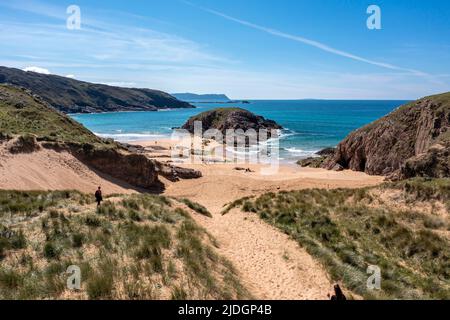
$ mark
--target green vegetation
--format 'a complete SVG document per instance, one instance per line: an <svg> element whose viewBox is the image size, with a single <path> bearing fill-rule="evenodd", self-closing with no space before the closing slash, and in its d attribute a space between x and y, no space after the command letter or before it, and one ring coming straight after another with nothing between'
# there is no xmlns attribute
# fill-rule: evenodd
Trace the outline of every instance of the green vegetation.
<svg viewBox="0 0 450 320"><path fill-rule="evenodd" d="M6 136L27 135L35 135L39 141L60 142L66 143L89 144L99 147L112 147L116 145L112 141L100 139L80 124L69 117L52 109L39 100L37 100L21 89L7 85L0 85L0 135Z"/></svg>
<svg viewBox="0 0 450 320"><path fill-rule="evenodd" d="M225 119L231 114L235 112L241 112L249 114L249 111L246 110L241 108L217 108L215 109L203 112L191 118L190 119L190 120L195 121L204 121L208 123L210 127L215 128L220 126L221 122Z"/></svg>
<svg viewBox="0 0 450 320"><path fill-rule="evenodd" d="M36 192L0 191L0 299L203 299L227 299L248 298L249 294L241 285L235 271L230 263L216 253L214 239L190 218L190 213L181 208L181 203L159 196L145 195L116 196L106 201L98 208L91 197L74 191ZM66 271L71 264L81 268L81 290L70 291L65 285L69 276Z"/></svg>
<svg viewBox="0 0 450 320"><path fill-rule="evenodd" d="M288 234L324 265L334 281L342 281L348 289L368 299L376 298L399 299L450 299L450 219L449 215L450 179L416 179L395 183L388 183L376 188L322 190L316 189L266 194L254 200L248 199L230 204L226 210L238 205L248 212L255 212L263 219ZM366 285L368 276L366 272L369 265L378 265L381 269L382 275L381 290L369 290Z"/></svg>
<svg viewBox="0 0 450 320"><path fill-rule="evenodd" d="M207 208L200 204L193 202L190 200L186 198L184 198L180 200L180 201L187 205L189 208L195 211L200 214L208 217L212 217L212 214L209 212Z"/></svg>
<svg viewBox="0 0 450 320"><path fill-rule="evenodd" d="M81 193L77 191L54 191L50 193L43 191L16 191L0 191L0 221L7 216L13 216L17 214L23 215L30 217L38 215L51 207L54 207L58 204L66 204L70 201L82 205L86 204L92 200L90 196Z"/></svg>
<svg viewBox="0 0 450 320"><path fill-rule="evenodd" d="M406 197L405 201L409 203L413 203L416 201L438 201L443 203L446 207L448 212L450 212L450 184L449 179L435 179L415 178L417 179L412 179L398 182L394 184L395 188L400 189L404 191ZM387 187L390 185L384 185Z"/></svg>
<svg viewBox="0 0 450 320"><path fill-rule="evenodd" d="M66 113L129 111L156 111L157 109L178 108L193 108L193 106L186 102L180 101L167 93L156 90L148 89L126 88L86 82L55 75L47 75L31 72L27 72L17 69L4 67L0 66L0 83L8 83L22 87L27 89L38 95L56 109Z"/></svg>
<svg viewBox="0 0 450 320"><path fill-rule="evenodd" d="M224 215L226 214L234 208L243 206L245 204L247 205L251 202L247 201L249 200L253 197L245 197L236 200L224 206L224 208L222 211L222 215Z"/></svg>

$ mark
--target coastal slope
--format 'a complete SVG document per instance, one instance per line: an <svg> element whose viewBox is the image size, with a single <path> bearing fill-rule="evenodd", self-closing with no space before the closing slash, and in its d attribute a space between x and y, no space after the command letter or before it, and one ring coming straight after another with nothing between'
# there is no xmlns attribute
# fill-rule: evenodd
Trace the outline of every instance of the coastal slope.
<svg viewBox="0 0 450 320"><path fill-rule="evenodd" d="M65 113L90 113L124 111L155 111L160 109L177 108L193 108L195 107L186 102L179 100L167 93L161 91L148 89L126 88L101 84L96 84L77 80L66 77L54 75L49 75L32 72L27 72L17 69L4 67L0 66L0 83L8 83L25 88L40 96L40 97L54 108Z"/></svg>
<svg viewBox="0 0 450 320"><path fill-rule="evenodd" d="M327 169L340 168L362 171L372 175L383 175L395 178L406 178L418 176L429 177L450 177L450 92L423 98L400 107L388 115L376 121L353 132L337 146L336 151L323 162L322 166Z"/></svg>
<svg viewBox="0 0 450 320"><path fill-rule="evenodd" d="M216 240L192 219L197 213L179 201L160 196L146 194L105 197L104 203L98 208L93 202L92 196L75 191L0 191L0 299L29 300L37 299L146 300L184 300L215 300L248 299L253 298L242 284L232 264L220 254ZM79 290L70 290L67 285L70 274L78 268L81 274Z"/></svg>
<svg viewBox="0 0 450 320"><path fill-rule="evenodd" d="M17 175L6 167L2 165L6 175L2 177L2 181L6 184L3 188L10 186L11 180L21 186L17 179L22 177L27 185L29 181L31 186L36 186L28 180L40 173L41 176L50 173L48 177L41 180L37 185L43 189L52 189L56 182L48 185L44 184L52 175L65 183L61 185L67 187L69 177L73 176L75 167L79 168L78 180L83 182L74 182L72 186L83 185L88 181L98 181L89 177L93 175L108 179L113 178L137 188L152 189L160 186L158 179L158 163L141 154L131 152L125 147L111 140L101 139L77 122L52 108L42 98L31 94L25 89L7 85L0 85L0 150L2 158L2 164L10 161L12 165L11 169L17 168ZM87 176L83 174L86 168L95 173ZM61 174L55 176L56 171ZM66 170L60 171L65 166ZM68 167L67 163L73 165Z"/></svg>
<svg viewBox="0 0 450 320"><path fill-rule="evenodd" d="M397 182L391 182L376 186L358 189L311 189L273 193L267 193L258 197L247 197L229 204L223 213L234 215L236 207L245 212L247 217L258 217L289 236L297 242L326 269L332 281L341 283L354 294L366 299L450 299L450 223L449 214L450 206L450 179L433 179L415 178ZM379 288L375 289L367 284L374 284L369 276L380 269L382 279Z"/></svg>

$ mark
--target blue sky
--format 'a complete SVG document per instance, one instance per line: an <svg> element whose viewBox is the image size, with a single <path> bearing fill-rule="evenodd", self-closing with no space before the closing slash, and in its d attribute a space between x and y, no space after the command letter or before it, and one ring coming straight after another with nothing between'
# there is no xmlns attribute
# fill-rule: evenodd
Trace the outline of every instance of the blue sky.
<svg viewBox="0 0 450 320"><path fill-rule="evenodd" d="M336 99L410 99L450 90L450 0L369 0L204 0L52 1L0 0L0 65L24 69L29 67L40 68L54 74L73 77L80 80L132 87L146 87L172 92L224 93L233 98L252 99L292 99L313 98ZM377 4L381 10L382 30L369 30L366 25L367 6ZM67 7L74 4L81 8L81 30L70 30L66 28Z"/></svg>

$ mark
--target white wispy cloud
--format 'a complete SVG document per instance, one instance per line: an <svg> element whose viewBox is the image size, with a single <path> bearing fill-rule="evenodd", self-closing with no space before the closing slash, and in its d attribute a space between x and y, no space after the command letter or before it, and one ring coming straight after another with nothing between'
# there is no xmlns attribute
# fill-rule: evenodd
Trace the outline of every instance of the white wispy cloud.
<svg viewBox="0 0 450 320"><path fill-rule="evenodd" d="M382 64L384 74L367 73L355 74L343 72L326 73L320 70L301 70L289 65L289 71L272 70L253 68L228 57L223 53L217 54L204 45L188 39L148 28L138 28L131 22L127 25L112 12L108 15L111 21L104 21L105 16L82 8L82 30L67 30L65 22L66 12L64 7L48 6L38 1L12 1L0 2L0 7L7 6L13 10L25 10L36 15L49 17L51 19L39 19L21 20L0 12L0 40L2 47L0 54L0 65L22 68L32 66L49 70L53 73L68 76L74 74L80 80L113 85L154 88L169 92L223 92L235 98L250 99L254 98L265 99L328 98L333 99L395 99L414 98L445 90L448 86L439 86L424 80L424 73ZM294 36L257 25L262 31L287 38ZM324 48L336 50L318 42L301 38ZM434 76L442 80L447 80L448 74ZM236 19L242 24L254 24ZM411 74L422 75L411 78ZM37 24L30 21L42 21Z"/></svg>
<svg viewBox="0 0 450 320"><path fill-rule="evenodd" d="M2 32L0 38L12 41L19 45L24 44L31 45L35 39L39 39L40 44L45 43L53 47L59 45L57 50L71 51L70 57L85 52L84 57L102 61L114 60L144 62L156 61L163 62L179 62L200 64L217 63L233 63L237 62L207 51L203 46L195 42L175 35L157 31L149 28L139 27L122 23L121 19L105 20L111 15L121 17L123 13L108 11L110 15L95 14L96 10L84 10L85 6L81 6L81 30L67 30L65 22L68 16L64 6L52 5L40 1L18 0L13 0L9 2L0 2L0 7L5 7L9 9L28 12L40 16L44 16L58 22L36 23L27 23L4 19L0 24Z"/></svg>
<svg viewBox="0 0 450 320"><path fill-rule="evenodd" d="M365 58L358 55L334 48L321 42L303 37L287 33L271 28L263 26L231 16L221 12L195 4L186 0L180 0L183 2L191 6L212 14L233 22L279 37L305 44L336 55L372 65L396 71L402 71L419 76L428 77L428 78L433 76L429 74L418 70L401 67L387 63Z"/></svg>

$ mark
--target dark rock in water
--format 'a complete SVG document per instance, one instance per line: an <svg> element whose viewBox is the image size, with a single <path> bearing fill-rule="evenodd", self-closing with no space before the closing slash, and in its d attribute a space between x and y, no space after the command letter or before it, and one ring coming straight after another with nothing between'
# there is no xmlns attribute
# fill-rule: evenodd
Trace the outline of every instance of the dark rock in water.
<svg viewBox="0 0 450 320"><path fill-rule="evenodd" d="M65 113L88 113L122 111L155 111L159 109L178 108L195 108L191 104L181 101L170 95L161 91L148 89L126 88L90 83L55 75L48 75L32 72L27 72L14 68L0 67L0 83L7 83L22 87L31 91L36 99L42 99L56 109ZM15 107L19 109L24 107L23 101L18 101Z"/></svg>
<svg viewBox="0 0 450 320"><path fill-rule="evenodd" d="M383 175L396 179L401 179L419 176L424 177L450 177L450 92L438 95L423 98L400 107L388 115L364 127L353 132L338 145L334 154L330 155L323 164L323 168L332 169L338 164L345 169L365 172L372 175Z"/></svg>
<svg viewBox="0 0 450 320"><path fill-rule="evenodd" d="M187 129L190 133L194 133L194 122L198 121L202 122L202 133L210 129L216 129L220 131L225 138L227 129L232 129L236 130L240 129L244 131L251 129L255 130L257 134L260 129L264 129L268 131L268 137L272 136L270 131L273 129L276 130L283 128L273 120L269 120L243 109L237 108L220 108L207 111L192 117L182 126L182 129Z"/></svg>

